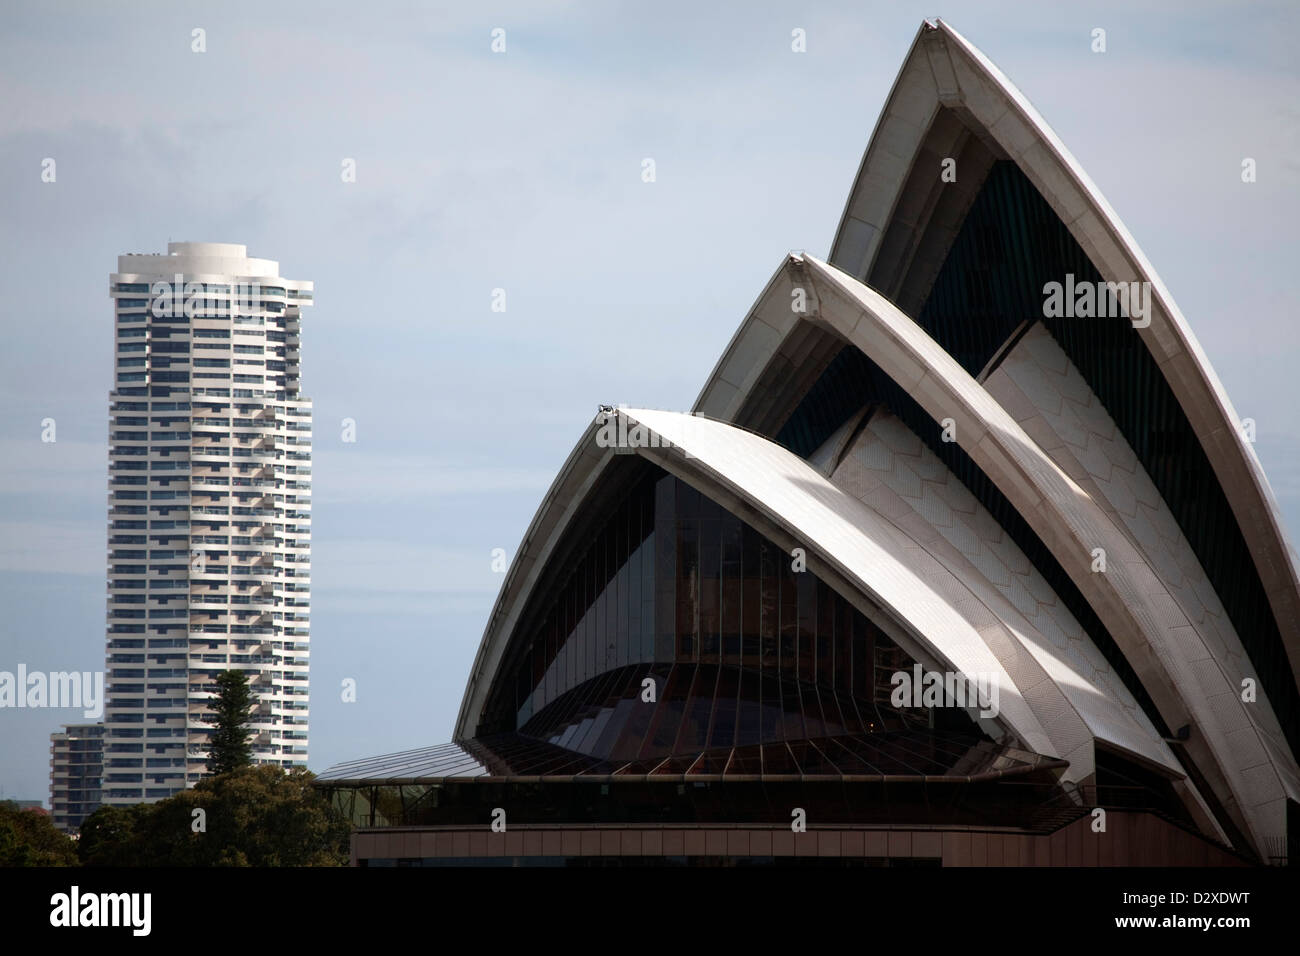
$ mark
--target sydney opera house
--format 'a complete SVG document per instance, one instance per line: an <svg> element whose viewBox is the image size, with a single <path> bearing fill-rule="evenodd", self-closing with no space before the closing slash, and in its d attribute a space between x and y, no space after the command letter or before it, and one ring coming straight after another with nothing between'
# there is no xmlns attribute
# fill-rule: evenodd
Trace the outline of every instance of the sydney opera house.
<svg viewBox="0 0 1300 956"><path fill-rule="evenodd" d="M357 865L1017 865L1273 865L1285 863L1300 831L1300 584L1277 504L1225 392L1177 306L1110 206L1026 98L969 42L940 20L920 28L870 140L826 261L801 253L783 257L688 413L604 407L582 434L529 526L486 626L450 744L337 765L317 783L354 822Z"/></svg>

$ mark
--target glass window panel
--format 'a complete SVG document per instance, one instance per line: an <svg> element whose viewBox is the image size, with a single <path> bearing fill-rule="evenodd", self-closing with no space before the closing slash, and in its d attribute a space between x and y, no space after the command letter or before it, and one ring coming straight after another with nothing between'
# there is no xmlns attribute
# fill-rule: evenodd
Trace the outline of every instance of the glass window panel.
<svg viewBox="0 0 1300 956"><path fill-rule="evenodd" d="M645 603L644 596L644 565L648 551L645 541L646 533L643 510L644 492L630 514L629 537L632 555L629 560L630 590L629 633L629 662L636 663L643 661L643 644Z"/></svg>
<svg viewBox="0 0 1300 956"><path fill-rule="evenodd" d="M625 529L622 521L616 520L610 524L606 545L606 559L609 598L608 608L609 618L607 623L608 629L607 667L618 667L626 663L626 651L620 640L620 635L625 636L626 625L623 620L626 608L622 600L621 587L622 557L621 544L625 539Z"/></svg>
<svg viewBox="0 0 1300 956"><path fill-rule="evenodd" d="M780 740L781 732L782 710L778 677L774 674L763 672L761 679L760 722L760 740Z"/></svg>
<svg viewBox="0 0 1300 956"><path fill-rule="evenodd" d="M870 739L873 748L870 759L872 763L881 768L882 772L889 774L906 775L940 772L947 768L941 767L935 762L902 746L890 739L893 735L880 735Z"/></svg>
<svg viewBox="0 0 1300 956"><path fill-rule="evenodd" d="M699 557L699 576L700 584L699 617L700 660L704 663L716 664L719 660L720 646L720 614L721 520L708 518L700 521ZM704 499L706 505L711 504L710 499Z"/></svg>
<svg viewBox="0 0 1300 956"><path fill-rule="evenodd" d="M905 728L906 723L896 709L892 707L890 699L895 686L890 682L892 674L901 670L911 670L911 662L902 651L891 643L874 640L876 636L874 628L868 627L868 633L873 639L875 685L875 692L872 698L874 709L885 729Z"/></svg>
<svg viewBox="0 0 1300 956"><path fill-rule="evenodd" d="M626 572L627 632L625 637L626 653L626 662L632 664L641 662L642 604L641 586L642 582L642 558L644 546L637 541L627 561ZM630 536L634 542L636 536Z"/></svg>
<svg viewBox="0 0 1300 956"><path fill-rule="evenodd" d="M836 607L835 594L831 588L822 581L818 581L816 592L817 607L816 656L816 680L820 686L830 688L834 683L835 662L833 654L835 613Z"/></svg>
<svg viewBox="0 0 1300 956"><path fill-rule="evenodd" d="M690 662L695 660L697 652L697 635L700 585L698 560L699 540L698 519L679 517L677 528L677 604L676 608L677 630L677 662Z"/></svg>
<svg viewBox="0 0 1300 956"><path fill-rule="evenodd" d="M701 495L694 487L683 481L678 480L676 484L677 502L677 521L692 520L698 520L701 515Z"/></svg>
<svg viewBox="0 0 1300 956"><path fill-rule="evenodd" d="M724 514L721 525L721 601L720 622L722 663L733 666L741 664L743 579L742 574L742 522L730 513Z"/></svg>
<svg viewBox="0 0 1300 956"><path fill-rule="evenodd" d="M639 511L629 508L625 525L623 566L620 572L621 578L620 593L623 604L621 639L623 645L622 660L625 665L638 663L640 646L638 628L640 613L640 567L638 549ZM637 560L634 566L633 559L635 555Z"/></svg>
<svg viewBox="0 0 1300 956"><path fill-rule="evenodd" d="M760 642L761 595L760 538L757 532L749 525L742 525L742 571L743 579L742 608L742 637L741 662L743 667L757 670L760 665Z"/></svg>
<svg viewBox="0 0 1300 956"><path fill-rule="evenodd" d="M629 680L636 679L636 671L610 671L593 682L593 694L590 699L594 706L598 706L590 729L582 739L573 741L573 749L579 750L583 753L595 753L602 738L604 731L614 714L614 710L623 689Z"/></svg>
<svg viewBox="0 0 1300 956"><path fill-rule="evenodd" d="M764 674L775 674L778 668L779 658L778 649L781 551L764 539L760 539L761 593L760 639L761 643L761 669Z"/></svg>
<svg viewBox="0 0 1300 956"><path fill-rule="evenodd" d="M841 706L841 711L845 721L846 730L850 733L863 733L874 732L875 729L869 718L871 712L869 707L849 694L843 694L838 696Z"/></svg>
<svg viewBox="0 0 1300 956"><path fill-rule="evenodd" d="M701 754L692 765L688 773L693 774L724 774L730 761L731 749L725 749L717 752Z"/></svg>
<svg viewBox="0 0 1300 956"><path fill-rule="evenodd" d="M852 692L855 697L871 699L874 693L874 680L873 659L870 648L867 618L861 615L855 615L852 626Z"/></svg>
<svg viewBox="0 0 1300 956"><path fill-rule="evenodd" d="M666 684L660 684L659 698L643 745L637 756L641 760L668 755L675 741L683 715L696 668L692 666L679 664L672 667Z"/></svg>
<svg viewBox="0 0 1300 956"><path fill-rule="evenodd" d="M737 703L740 683L740 673L738 669L730 667L722 667L719 674L708 748L729 748L736 742Z"/></svg>
<svg viewBox="0 0 1300 956"><path fill-rule="evenodd" d="M679 776L689 772L699 759L697 754L673 757L663 761L650 773L655 776Z"/></svg>
<svg viewBox="0 0 1300 956"><path fill-rule="evenodd" d="M668 662L674 660L676 649L676 596L677 574L675 515L675 489L676 479L666 475L657 482L655 512L656 544L655 558L656 566L655 580L656 598L655 621L655 661Z"/></svg>
<svg viewBox="0 0 1300 956"><path fill-rule="evenodd" d="M554 698L556 694L556 687L554 662L557 646L557 635L560 624L558 620L553 618L549 623L546 632L547 636L546 651L546 668L544 694L542 699L544 705Z"/></svg>
<svg viewBox="0 0 1300 956"><path fill-rule="evenodd" d="M877 775L882 772L873 764L866 760L861 752L864 748L857 737L838 737L824 742L827 755L835 764L842 774L865 775Z"/></svg>
<svg viewBox="0 0 1300 956"><path fill-rule="evenodd" d="M738 747L733 751L726 770L727 775L758 775L763 772L762 751L761 745L752 745L744 747Z"/></svg>
<svg viewBox="0 0 1300 956"><path fill-rule="evenodd" d="M825 734L830 735L836 735L846 733L849 729L847 721L843 714L839 695L831 688L822 685L818 690L821 700L825 722Z"/></svg>
<svg viewBox="0 0 1300 956"><path fill-rule="evenodd" d="M633 676L633 672L622 670L612 670L604 673L593 682L593 688L591 696L592 704L612 707L623 695L626 686Z"/></svg>
<svg viewBox="0 0 1300 956"><path fill-rule="evenodd" d="M819 694L816 686L812 684L804 684L800 687L805 725L805 735L809 738L823 737L827 732Z"/></svg>
<svg viewBox="0 0 1300 956"><path fill-rule="evenodd" d="M530 709L535 716L543 709L545 700L544 686L544 682L538 684L534 690Z"/></svg>
<svg viewBox="0 0 1300 956"><path fill-rule="evenodd" d="M535 634L531 649L532 667L533 676L532 684L535 689L542 683L545 673L545 631L539 631Z"/></svg>
<svg viewBox="0 0 1300 956"><path fill-rule="evenodd" d="M697 753L707 747L710 722L717 688L718 668L713 665L701 664L698 668L672 753L680 754Z"/></svg>
<svg viewBox="0 0 1300 956"><path fill-rule="evenodd" d="M713 498L700 494L700 507L699 516L702 521L721 521L724 510Z"/></svg>
<svg viewBox="0 0 1300 956"><path fill-rule="evenodd" d="M524 649L521 660L516 666L515 691L515 708L518 710L531 703L532 682L531 645ZM517 721L517 727L528 718L524 717Z"/></svg>
<svg viewBox="0 0 1300 956"><path fill-rule="evenodd" d="M565 589L564 600L566 608L562 653L562 664L561 671L562 675L561 692L566 691L575 686L574 645L572 637L576 629L577 620L576 613L576 595L574 589L570 587Z"/></svg>
<svg viewBox="0 0 1300 956"><path fill-rule="evenodd" d="M595 660L595 668L599 673L609 668L607 653L608 638L607 587L607 578L605 568L605 544L603 538L594 549L593 560L595 567L594 585L596 590L595 609L595 635L596 639Z"/></svg>
<svg viewBox="0 0 1300 956"><path fill-rule="evenodd" d="M649 712L637 697L624 696L614 705L612 714L592 751L593 755L600 757L620 757L635 753L639 749Z"/></svg>
<svg viewBox="0 0 1300 956"><path fill-rule="evenodd" d="M580 576L575 589L575 600L578 611L578 617L570 641L573 645L574 673L574 680L575 686L583 683L593 677L589 670L589 663L587 657L587 638L586 634L588 610L583 600L583 593Z"/></svg>
<svg viewBox="0 0 1300 956"><path fill-rule="evenodd" d="M588 708L588 696L591 686L576 688L563 696L554 703L555 713L553 718L554 726L570 723L585 716L585 712Z"/></svg>
<svg viewBox="0 0 1300 956"><path fill-rule="evenodd" d="M582 722L570 724L566 727L557 735L553 737L552 742L558 746L567 748L572 738L580 732L589 729L589 725Z"/></svg>
<svg viewBox="0 0 1300 956"><path fill-rule="evenodd" d="M614 666L625 666L628 662L627 650L628 618L627 564L620 561L610 586L614 613L611 638L613 644L612 662Z"/></svg>
<svg viewBox="0 0 1300 956"><path fill-rule="evenodd" d="M797 682L790 680L782 680L780 684L782 715L782 735L785 740L799 740L811 736L805 729L799 690Z"/></svg>
<svg viewBox="0 0 1300 956"><path fill-rule="evenodd" d="M604 672L597 664L597 651L598 637L594 604L597 596L596 580L596 569L589 557L584 561L583 578L583 586L585 610L585 624L584 628L586 645L585 656L589 673L596 674Z"/></svg>
<svg viewBox="0 0 1300 956"><path fill-rule="evenodd" d="M838 769L814 743L807 741L788 742L787 745L802 774L811 776L830 775L838 775Z"/></svg>
<svg viewBox="0 0 1300 956"><path fill-rule="evenodd" d="M799 630L798 609L798 588L797 573L793 571L791 564L792 558L782 553L779 566L780 629L779 672L782 678L793 679L797 673L798 634Z"/></svg>
<svg viewBox="0 0 1300 956"><path fill-rule="evenodd" d="M647 729L657 707L657 703L647 703L641 699L643 678L649 677L655 681L658 695L663 693L671 668L667 665L656 664L643 674L634 674L623 689L621 698L616 705L616 711L611 723L617 734L609 743L604 735L595 753L623 759L634 759L642 746Z"/></svg>
<svg viewBox="0 0 1300 956"><path fill-rule="evenodd" d="M798 608L796 617L798 624L798 679L809 682L816 681L816 669L815 650L817 623L817 601L818 581L810 571L795 574Z"/></svg>
<svg viewBox="0 0 1300 956"><path fill-rule="evenodd" d="M602 707L596 713L587 732L580 738L574 740L573 749L586 754L592 754L597 743L614 712L614 707Z"/></svg>
<svg viewBox="0 0 1300 956"><path fill-rule="evenodd" d="M655 623L654 606L655 598L654 561L656 538L652 525L647 525L650 529L647 534L642 549L641 575L641 601L642 605L641 622L641 650L639 661L650 662L655 659Z"/></svg>
<svg viewBox="0 0 1300 956"><path fill-rule="evenodd" d="M761 718L759 684L760 680L758 671L745 671L739 675L738 716L735 746L747 746L757 744L761 739Z"/></svg>
<svg viewBox="0 0 1300 956"><path fill-rule="evenodd" d="M766 743L762 747L762 762L764 774L800 774L800 768L784 742Z"/></svg>
<svg viewBox="0 0 1300 956"><path fill-rule="evenodd" d="M855 610L842 596L836 595L834 600L835 662L835 676L834 685L838 691L852 693L852 629Z"/></svg>

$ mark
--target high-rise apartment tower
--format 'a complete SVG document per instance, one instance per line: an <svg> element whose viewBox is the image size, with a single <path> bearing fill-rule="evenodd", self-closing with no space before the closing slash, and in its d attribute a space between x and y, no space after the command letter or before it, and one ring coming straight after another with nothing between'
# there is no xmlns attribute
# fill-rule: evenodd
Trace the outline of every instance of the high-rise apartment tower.
<svg viewBox="0 0 1300 956"><path fill-rule="evenodd" d="M65 833L71 834L78 831L84 819L99 806L101 798L103 727L102 723L64 725L62 731L51 734L50 812L54 825Z"/></svg>
<svg viewBox="0 0 1300 956"><path fill-rule="evenodd" d="M106 805L158 800L195 783L204 775L210 725L206 719L215 675L229 668L248 673L255 698L251 739L255 762L288 767L307 763L310 560L311 402L300 392L300 312L312 302L312 282L281 278L277 261L247 257L244 245L177 241L163 254L123 254L109 283L115 310L115 386L110 396L107 675L102 797Z"/></svg>

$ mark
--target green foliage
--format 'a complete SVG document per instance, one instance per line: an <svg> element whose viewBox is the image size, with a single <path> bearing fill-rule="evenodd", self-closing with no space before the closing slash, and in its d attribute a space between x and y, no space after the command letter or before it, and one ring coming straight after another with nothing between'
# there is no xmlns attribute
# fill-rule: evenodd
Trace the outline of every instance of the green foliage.
<svg viewBox="0 0 1300 956"><path fill-rule="evenodd" d="M195 787L152 805L140 805L126 809L100 808L82 826L81 859L86 865L195 866L324 866L347 865L350 826L311 786L314 775L300 768L287 772L272 766L249 767L200 781ZM196 822L201 819L207 832L195 832Z"/></svg>
<svg viewBox="0 0 1300 956"><path fill-rule="evenodd" d="M153 807L147 803L123 807L102 805L84 820L79 830L77 854L83 864L91 863L102 866L130 866L135 864L132 853L131 840L143 820L149 816Z"/></svg>
<svg viewBox="0 0 1300 956"><path fill-rule="evenodd" d="M242 671L227 670L219 673L215 679L217 694L207 718L216 725L210 740L207 770L213 774L223 774L252 764L248 725L250 719L249 710L252 700L247 677Z"/></svg>
<svg viewBox="0 0 1300 956"><path fill-rule="evenodd" d="M55 866L77 866L76 843L56 828L48 815L20 808L12 801L1 801L0 806L0 867Z"/></svg>

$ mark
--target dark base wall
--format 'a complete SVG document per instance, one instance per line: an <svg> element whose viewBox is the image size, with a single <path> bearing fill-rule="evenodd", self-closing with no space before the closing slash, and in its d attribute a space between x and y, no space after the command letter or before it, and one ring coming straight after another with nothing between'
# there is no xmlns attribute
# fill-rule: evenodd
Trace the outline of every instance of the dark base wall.
<svg viewBox="0 0 1300 956"><path fill-rule="evenodd" d="M486 827L392 828L355 831L352 841L353 865L475 865L562 865L586 862L577 858L630 857L635 864L697 862L724 865L779 861L783 858L839 858L838 863L860 862L873 865L1013 866L1242 866L1248 862L1207 840L1148 813L1110 811L1105 833L1094 833L1088 816L1045 836L1008 830L811 827L804 833L792 833L788 827L724 826L518 826L497 834Z"/></svg>

